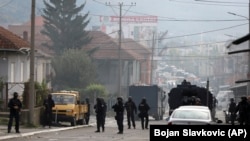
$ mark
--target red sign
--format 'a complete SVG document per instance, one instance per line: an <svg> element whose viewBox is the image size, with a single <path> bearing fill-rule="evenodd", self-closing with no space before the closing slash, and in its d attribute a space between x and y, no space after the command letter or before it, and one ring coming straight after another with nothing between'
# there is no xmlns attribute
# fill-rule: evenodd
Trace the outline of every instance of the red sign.
<svg viewBox="0 0 250 141"><path fill-rule="evenodd" d="M158 21L158 17L156 16L122 16L122 22L138 23L157 23ZM108 21L111 22L119 22L120 18L119 16L110 16L109 18L108 16ZM103 22L101 21L106 21L107 19L107 17L100 17L100 21Z"/></svg>

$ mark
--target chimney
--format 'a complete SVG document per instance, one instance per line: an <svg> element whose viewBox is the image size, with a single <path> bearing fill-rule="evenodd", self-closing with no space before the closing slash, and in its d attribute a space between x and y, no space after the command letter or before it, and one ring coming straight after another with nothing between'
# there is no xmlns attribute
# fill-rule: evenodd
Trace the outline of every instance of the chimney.
<svg viewBox="0 0 250 141"><path fill-rule="evenodd" d="M23 33L23 39L26 41L28 41L28 33L29 32L25 31Z"/></svg>

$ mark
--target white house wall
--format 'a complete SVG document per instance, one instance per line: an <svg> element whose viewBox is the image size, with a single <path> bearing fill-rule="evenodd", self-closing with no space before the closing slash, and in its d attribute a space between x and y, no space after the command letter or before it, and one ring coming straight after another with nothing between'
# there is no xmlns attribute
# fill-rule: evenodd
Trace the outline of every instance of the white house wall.
<svg viewBox="0 0 250 141"><path fill-rule="evenodd" d="M36 63L35 68L35 74L36 78L35 76L35 81L40 82L42 82L44 77L42 76L44 76L43 63L44 63L43 60L36 60L35 65Z"/></svg>
<svg viewBox="0 0 250 141"><path fill-rule="evenodd" d="M133 64L132 71L133 72L131 78L132 81L131 84L139 83L140 81L140 72L139 74L140 70L140 63L139 62L135 60L134 62L133 60Z"/></svg>
<svg viewBox="0 0 250 141"><path fill-rule="evenodd" d="M24 90L24 82L27 82L29 78L29 58L27 58L27 55L17 54L10 54L8 57L7 61L8 63L8 75L5 81L8 82L8 98L9 98L13 97L13 93L16 92L18 92L21 96Z"/></svg>
<svg viewBox="0 0 250 141"><path fill-rule="evenodd" d="M27 55L19 54L11 54L8 56L7 63L6 62L8 69L5 69L7 72L6 80L5 81L9 83L8 90L9 88L8 97L11 98L13 93L13 92L17 92L21 94L23 93L24 87L24 83L29 81L30 75L30 60L28 56ZM50 60L47 59L42 57L36 57L35 60L35 65L34 69L35 73L34 75L35 81L40 83L44 80L46 79L46 75L50 74L51 70L50 65ZM51 84L49 82L48 86L49 88Z"/></svg>
<svg viewBox="0 0 250 141"><path fill-rule="evenodd" d="M44 58L38 57L40 58L36 58L35 65L35 81L39 82L40 83L44 81L45 79L46 81L46 76L50 74L51 72L50 61Z"/></svg>
<svg viewBox="0 0 250 141"><path fill-rule="evenodd" d="M8 56L8 75L7 82L16 83L22 83L28 81L29 77L29 60L26 55L15 55L17 54Z"/></svg>

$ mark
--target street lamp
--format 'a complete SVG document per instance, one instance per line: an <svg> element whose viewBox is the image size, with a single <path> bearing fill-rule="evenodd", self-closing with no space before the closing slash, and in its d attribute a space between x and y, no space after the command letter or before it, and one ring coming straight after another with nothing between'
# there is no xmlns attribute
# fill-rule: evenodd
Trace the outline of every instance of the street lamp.
<svg viewBox="0 0 250 141"><path fill-rule="evenodd" d="M236 39L239 38L233 35L228 34L224 34L224 35L233 39Z"/></svg>
<svg viewBox="0 0 250 141"><path fill-rule="evenodd" d="M241 15L231 12L227 12L227 13L235 16L242 17L248 20L249 20L249 18L245 16Z"/></svg>

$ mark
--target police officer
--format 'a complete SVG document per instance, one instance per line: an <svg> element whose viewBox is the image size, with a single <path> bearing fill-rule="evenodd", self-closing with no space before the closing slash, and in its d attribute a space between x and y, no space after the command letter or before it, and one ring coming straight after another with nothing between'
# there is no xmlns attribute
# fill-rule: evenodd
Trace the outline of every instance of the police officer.
<svg viewBox="0 0 250 141"><path fill-rule="evenodd" d="M228 111L230 114L230 116L231 124L234 125L234 123L236 116L235 112L236 110L236 106L237 106L234 100L234 98L232 98L231 97L229 106Z"/></svg>
<svg viewBox="0 0 250 141"><path fill-rule="evenodd" d="M127 102L125 102L125 106L127 114L128 129L132 128L131 127L131 121L132 123L132 124L135 130L136 126L134 116L136 113L137 115L137 108L133 100L132 99L131 95L130 97L129 97Z"/></svg>
<svg viewBox="0 0 250 141"><path fill-rule="evenodd" d="M119 134L123 134L123 130L124 126L123 128L124 113L124 108L123 99L120 97L117 98L117 103L111 107L114 109L115 113L116 113L115 118L117 122L119 132L117 133Z"/></svg>
<svg viewBox="0 0 250 141"><path fill-rule="evenodd" d="M101 102L103 111L103 116L101 124L102 123L101 127L102 125L102 130L104 133L105 127L105 122L107 109L107 105L104 99L105 98L101 98Z"/></svg>
<svg viewBox="0 0 250 141"><path fill-rule="evenodd" d="M245 97L241 97L241 100L236 107L236 109L235 113L239 112L239 115L240 125L246 125L247 123L247 106L248 108L247 98Z"/></svg>
<svg viewBox="0 0 250 141"><path fill-rule="evenodd" d="M87 106L88 109L86 114L85 115L85 121L87 125L89 124L90 114L90 105L89 98L86 98L86 102Z"/></svg>
<svg viewBox="0 0 250 141"><path fill-rule="evenodd" d="M146 98L142 98L142 100L138 107L139 111L140 111L139 116L141 120L141 125L142 129L148 129L148 125L149 119L148 110L149 112L150 108L146 101Z"/></svg>
<svg viewBox="0 0 250 141"><path fill-rule="evenodd" d="M22 106L22 104L20 100L18 98L18 94L19 93L15 92L12 94L14 95L13 98L11 98L8 104L8 106L10 109L9 119L8 126L8 133L12 132L11 131L12 124L13 122L13 118L15 118L15 127L16 133L20 133L19 128L19 116L20 118L19 114L21 110Z"/></svg>
<svg viewBox="0 0 250 141"><path fill-rule="evenodd" d="M106 113L105 106L103 103L101 98L96 98L96 103L94 107L96 115L97 130L94 132L100 132L100 127L102 127L102 131L103 133L105 128L104 125L105 117Z"/></svg>
<svg viewBox="0 0 250 141"><path fill-rule="evenodd" d="M47 124L49 127L50 128L51 128L52 120L52 109L55 105L53 98L52 100L52 95L50 94L49 93L47 99L44 100L43 104L45 109L44 112L44 118L45 116L43 126L44 128Z"/></svg>

